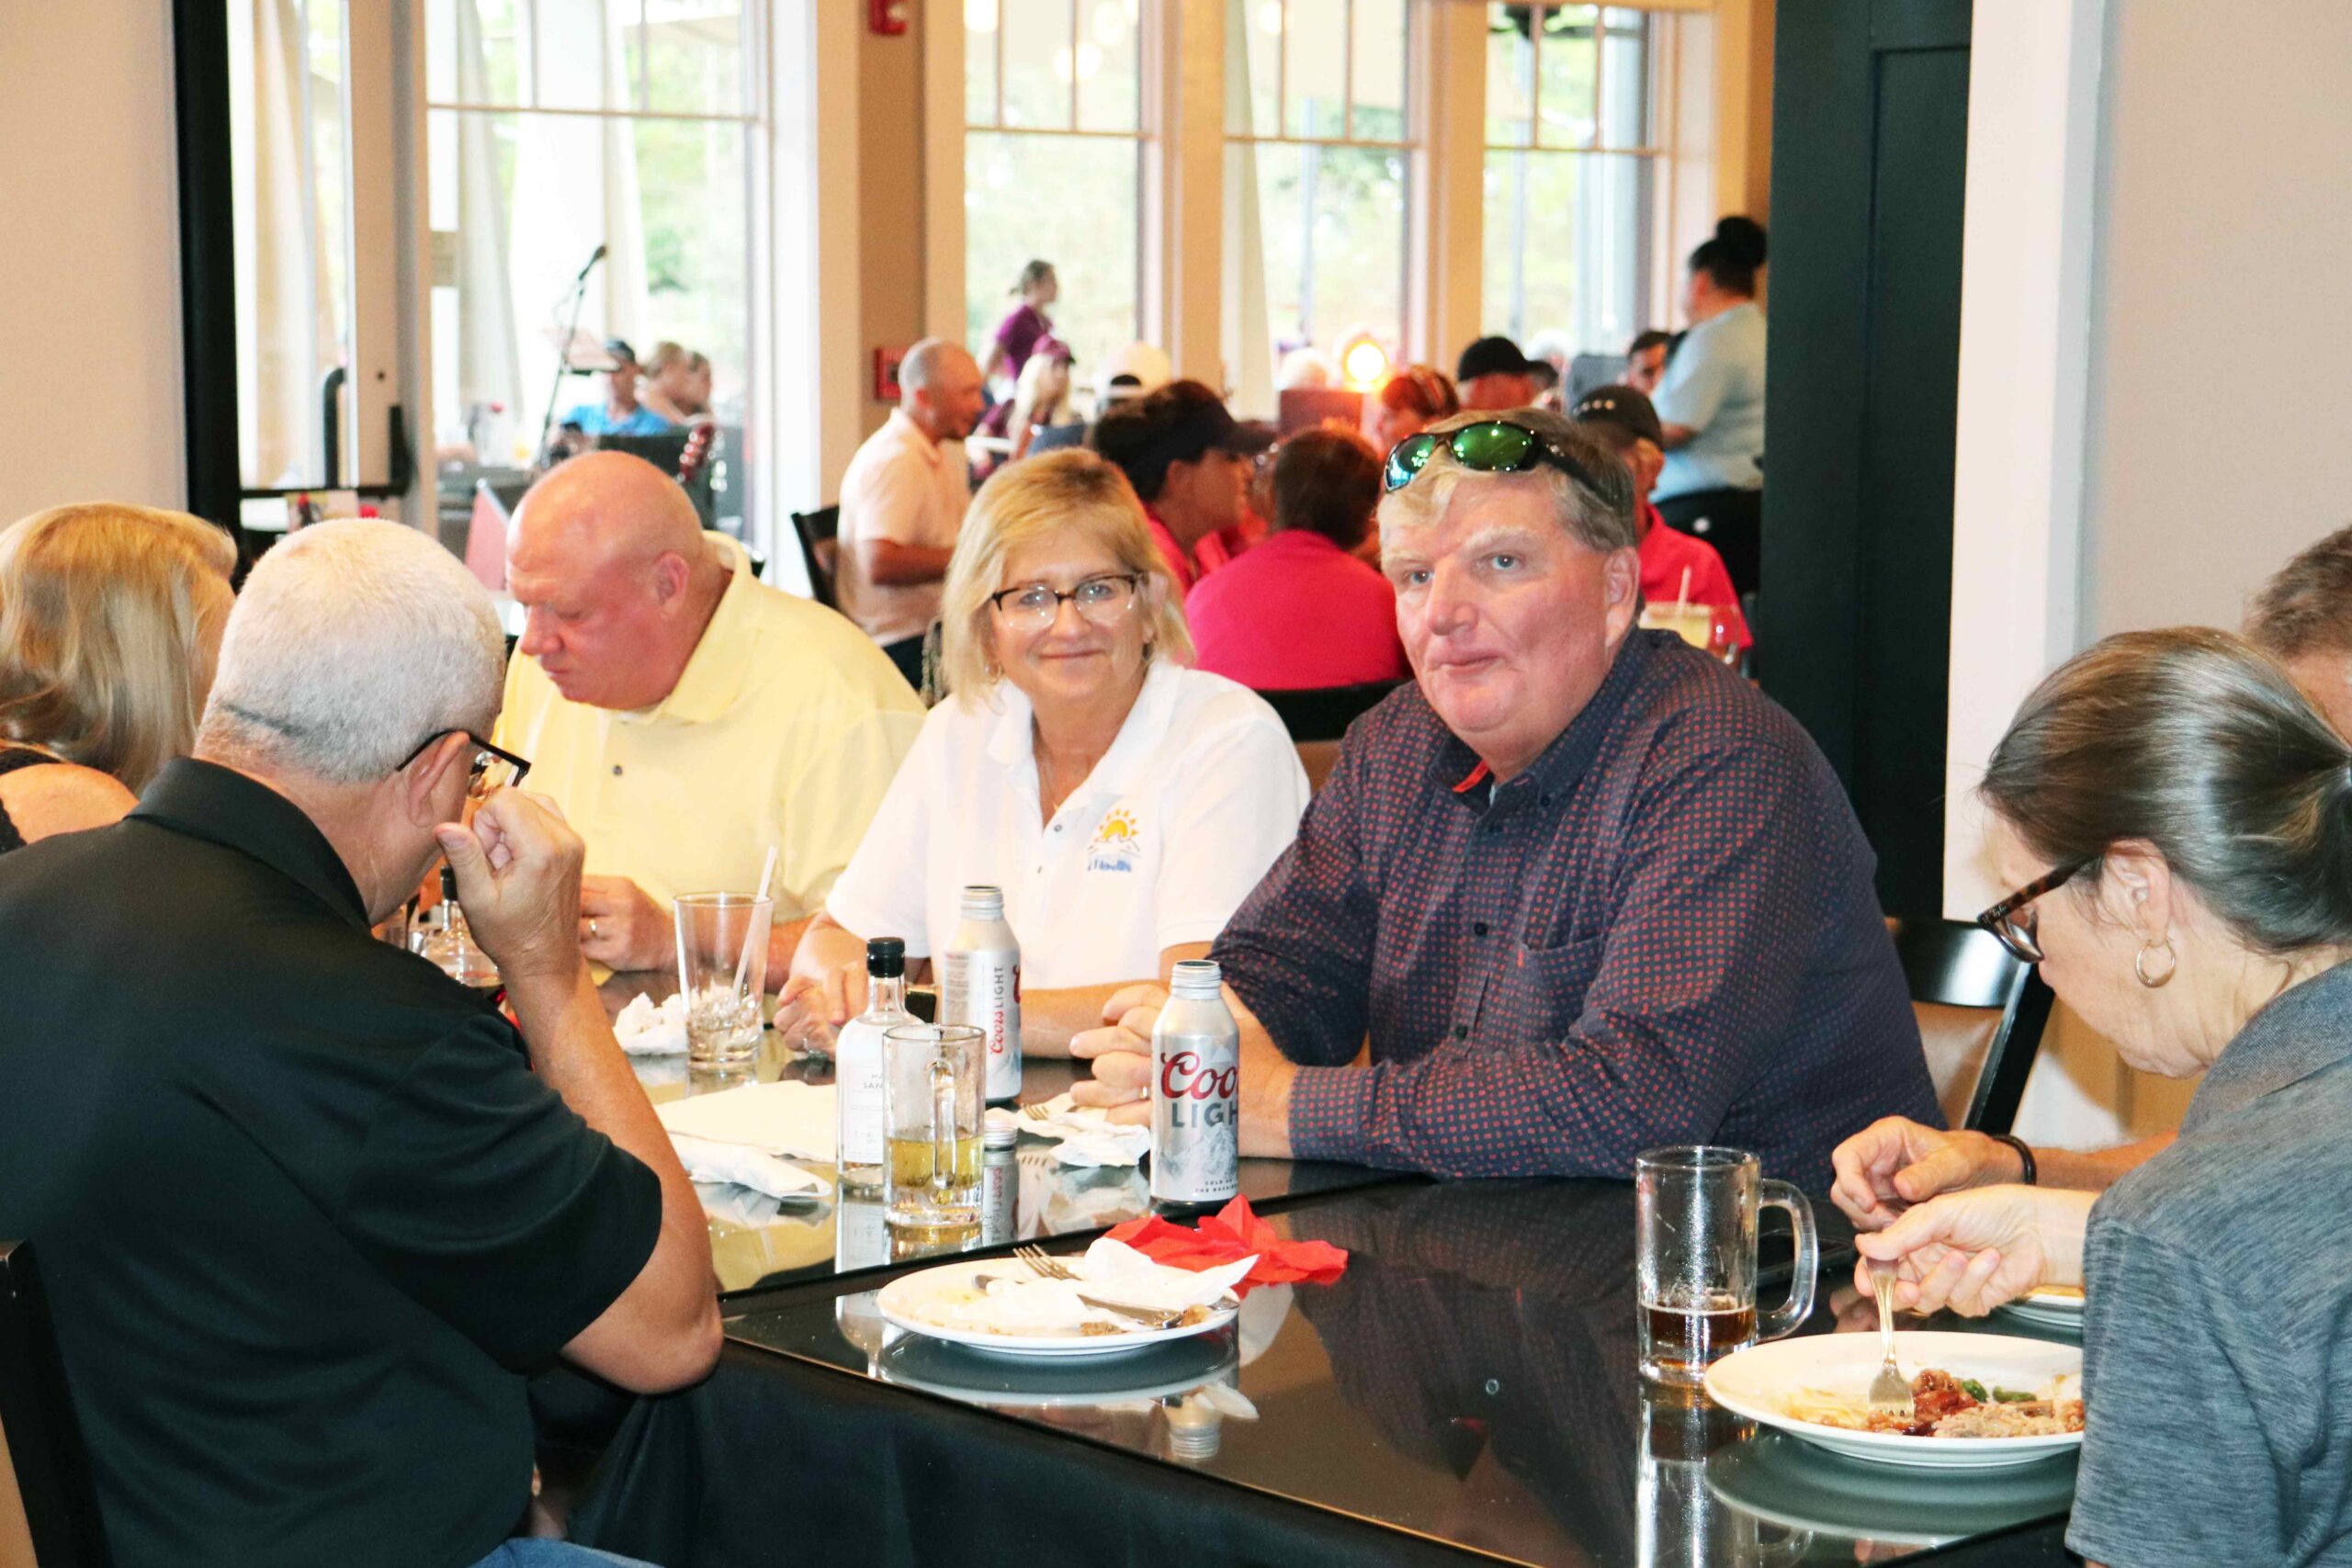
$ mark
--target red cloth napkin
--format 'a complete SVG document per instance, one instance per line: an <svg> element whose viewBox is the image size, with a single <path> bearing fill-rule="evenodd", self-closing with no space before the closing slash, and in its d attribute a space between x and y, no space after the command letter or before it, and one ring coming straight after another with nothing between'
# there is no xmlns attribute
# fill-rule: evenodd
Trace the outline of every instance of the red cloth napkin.
<svg viewBox="0 0 2352 1568"><path fill-rule="evenodd" d="M1237 1197L1213 1216L1204 1217L1193 1231L1155 1215L1126 1222L1107 1234L1163 1265L1198 1271L1232 1263L1255 1253L1257 1262L1236 1288L1238 1294L1257 1286L1290 1282L1330 1283L1346 1269L1347 1251L1322 1241L1286 1242L1279 1239L1272 1226L1256 1215L1246 1198Z"/></svg>

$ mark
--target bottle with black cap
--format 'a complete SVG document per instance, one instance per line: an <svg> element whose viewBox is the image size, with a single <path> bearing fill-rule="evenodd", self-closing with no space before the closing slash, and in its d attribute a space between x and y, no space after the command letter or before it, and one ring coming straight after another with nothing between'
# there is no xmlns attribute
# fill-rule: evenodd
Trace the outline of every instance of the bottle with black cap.
<svg viewBox="0 0 2352 1568"><path fill-rule="evenodd" d="M432 922L414 948L417 953L457 981L485 997L495 996L503 984L494 964L473 939L458 897L456 876L452 869L445 865L440 874L442 899L429 917Z"/></svg>
<svg viewBox="0 0 2352 1568"><path fill-rule="evenodd" d="M915 1021L905 1006L904 941L895 937L879 937L866 942L868 1001L865 1010L841 1029L834 1046L837 1117L837 1175L842 1190L855 1193L877 1191L883 1185L887 1134L883 1037L885 1030Z"/></svg>

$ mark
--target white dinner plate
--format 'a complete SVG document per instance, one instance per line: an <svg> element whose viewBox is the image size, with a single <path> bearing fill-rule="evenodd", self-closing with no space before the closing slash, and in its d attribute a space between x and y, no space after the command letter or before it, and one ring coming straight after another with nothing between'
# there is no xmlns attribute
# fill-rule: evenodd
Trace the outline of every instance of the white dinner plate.
<svg viewBox="0 0 2352 1568"><path fill-rule="evenodd" d="M2080 1333L2083 1326L2085 1301L2081 1292L2043 1287L2036 1289L2021 1298L1999 1305L1996 1311L2023 1323L2039 1327Z"/></svg>
<svg viewBox="0 0 2352 1568"><path fill-rule="evenodd" d="M1234 1321L1238 1303L1229 1294L1202 1322L1159 1330L1138 1325L1113 1335L1012 1335L949 1326L939 1319L935 1303L969 1289L972 1277L980 1273L1007 1274L1021 1267L1011 1259L999 1258L981 1262L956 1262L930 1269L892 1280L879 1291L876 1303L881 1316L889 1324L914 1334L990 1353L1033 1356L1080 1357L1119 1353L1213 1332Z"/></svg>
<svg viewBox="0 0 2352 1568"><path fill-rule="evenodd" d="M1939 1438L1852 1430L1794 1418L1786 1413L1783 1401L1810 1389L1862 1400L1881 1362L1881 1342L1875 1333L1839 1333L1778 1340L1737 1352L1709 1368L1705 1391L1719 1405L1835 1452L1871 1462L1934 1469L1995 1468L2022 1464L2081 1447L2080 1432L1998 1438ZM2038 1389L2060 1374L2080 1374L2081 1352L2077 1346L1990 1334L1913 1331L1896 1334L1897 1362L1908 1376L1925 1368L1939 1368L1960 1378L2016 1389Z"/></svg>

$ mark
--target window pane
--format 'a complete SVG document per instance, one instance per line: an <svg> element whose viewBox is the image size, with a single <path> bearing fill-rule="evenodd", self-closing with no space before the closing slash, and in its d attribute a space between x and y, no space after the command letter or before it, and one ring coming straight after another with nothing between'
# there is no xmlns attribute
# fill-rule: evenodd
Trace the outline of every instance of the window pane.
<svg viewBox="0 0 2352 1568"><path fill-rule="evenodd" d="M997 53L1001 18L999 0L965 0L966 43L965 55L966 123L969 126L994 126L997 122Z"/></svg>
<svg viewBox="0 0 2352 1568"><path fill-rule="evenodd" d="M1132 141L979 131L966 136L967 338L983 352L1013 301L1011 291L1026 262L1041 258L1054 263L1059 285L1058 301L1050 310L1057 335L1071 345L1078 358L1078 378L1090 385L1106 359L1138 337L1137 234L1139 145Z"/></svg>
<svg viewBox="0 0 2352 1568"><path fill-rule="evenodd" d="M655 112L728 115L748 113L741 0L648 0L642 34L647 93L645 107Z"/></svg>
<svg viewBox="0 0 2352 1568"><path fill-rule="evenodd" d="M1229 135L1275 136L1281 132L1281 54L1284 13L1284 0L1229 0L1227 14L1227 130Z"/></svg>
<svg viewBox="0 0 2352 1568"><path fill-rule="evenodd" d="M1508 333L1523 344L1545 331L1566 333L1580 353L1620 353L1634 333L1653 323L1645 296L1644 254L1655 162L1643 157L1501 151L1486 155L1486 237L1483 273L1486 330Z"/></svg>
<svg viewBox="0 0 2352 1568"><path fill-rule="evenodd" d="M242 482L255 490L320 484L328 462L321 408L322 381L330 370L347 362L350 327L347 138L343 96L339 8L313 6L306 28L301 7L284 0L230 6L232 198L237 307L239 425Z"/></svg>
<svg viewBox="0 0 2352 1568"><path fill-rule="evenodd" d="M1594 85L1597 73L1597 6L1566 6L1546 15L1537 62L1540 73L1537 141L1540 145L1564 148L1583 147L1591 144L1595 129Z"/></svg>
<svg viewBox="0 0 2352 1568"><path fill-rule="evenodd" d="M1283 144L1228 149L1228 190L1242 186L1238 159L1254 157L1271 347L1274 362L1292 348L1310 344L1332 352L1361 333L1369 333L1396 351L1403 337L1403 279L1406 234L1406 155L1386 149Z"/></svg>
<svg viewBox="0 0 2352 1568"><path fill-rule="evenodd" d="M1347 135L1344 118L1348 24L1346 0L1288 0L1284 53L1284 132L1289 135L1339 139Z"/></svg>
<svg viewBox="0 0 2352 1568"><path fill-rule="evenodd" d="M1608 31L1603 43L1601 96L1602 145L1612 147L1640 147L1649 145L1651 133L1648 53L1649 20L1646 14L1613 6L1607 11Z"/></svg>
<svg viewBox="0 0 2352 1568"><path fill-rule="evenodd" d="M1354 105L1353 137L1360 140L1401 141L1407 138L1409 71L1409 39L1407 33L1408 8L1405 0L1354 0L1351 62Z"/></svg>
<svg viewBox="0 0 2352 1568"><path fill-rule="evenodd" d="M1526 6L1497 4L1490 6L1487 78L1487 141L1492 146L1523 146L1531 141L1535 62L1532 15Z"/></svg>
<svg viewBox="0 0 2352 1568"><path fill-rule="evenodd" d="M1003 41L1003 98L1005 125L1065 130L1071 124L1070 84L1074 70L1069 0L1000 0Z"/></svg>
<svg viewBox="0 0 2352 1568"><path fill-rule="evenodd" d="M1139 126L1141 51L1138 0L1083 0L1081 37L1076 51L1080 123L1082 130L1134 132Z"/></svg>
<svg viewBox="0 0 2352 1568"><path fill-rule="evenodd" d="M520 0L426 0L427 98L434 103L513 106L526 102L527 88L525 32L519 17Z"/></svg>

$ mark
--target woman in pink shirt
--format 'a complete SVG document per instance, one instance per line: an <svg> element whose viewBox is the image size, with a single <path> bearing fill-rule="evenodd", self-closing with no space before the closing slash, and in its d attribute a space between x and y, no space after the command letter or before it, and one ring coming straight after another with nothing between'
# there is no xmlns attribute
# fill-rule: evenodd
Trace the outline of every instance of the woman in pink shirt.
<svg viewBox="0 0 2352 1568"><path fill-rule="evenodd" d="M1364 440L1351 432L1324 428L1304 431L1285 441L1275 456L1271 484L1273 510L1272 536L1196 583L1184 605L1200 667L1259 690L1293 690L1354 685L1408 678L1409 671L1396 631L1394 594L1379 572L1351 554L1365 539L1380 493L1380 457Z"/></svg>

